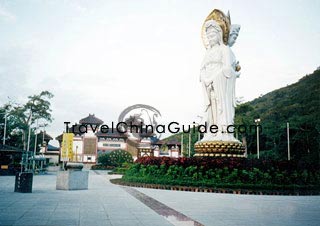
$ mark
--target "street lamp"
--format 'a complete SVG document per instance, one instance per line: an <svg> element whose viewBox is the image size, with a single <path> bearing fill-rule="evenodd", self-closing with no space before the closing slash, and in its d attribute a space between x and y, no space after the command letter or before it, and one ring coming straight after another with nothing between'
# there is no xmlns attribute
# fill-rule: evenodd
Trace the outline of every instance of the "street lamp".
<svg viewBox="0 0 320 226"><path fill-rule="evenodd" d="M5 109L5 113L1 113L4 114L5 119L4 128L3 143L3 145L5 145L6 135L6 130L7 122L7 118L8 114L7 113L7 109ZM9 95L8 97L9 100L8 105L9 106L10 106L12 102L10 99Z"/></svg>
<svg viewBox="0 0 320 226"><path fill-rule="evenodd" d="M181 153L182 158L183 157L183 153L184 149L183 148L184 141L183 132L181 135L181 151L180 149Z"/></svg>
<svg viewBox="0 0 320 226"><path fill-rule="evenodd" d="M261 119L259 118L254 120L256 124L257 138L257 157L259 160L259 124L261 121Z"/></svg>
<svg viewBox="0 0 320 226"><path fill-rule="evenodd" d="M33 170L35 173L35 159L36 155L37 143L37 129L40 127L38 123L38 119L37 118L37 123L35 129L35 142L34 146L33 159Z"/></svg>
<svg viewBox="0 0 320 226"><path fill-rule="evenodd" d="M188 157L192 156L191 155L191 129L189 133L189 137L188 150Z"/></svg>
<svg viewBox="0 0 320 226"><path fill-rule="evenodd" d="M287 122L287 146L288 156L288 160L290 160L291 159L290 154L290 135L289 122Z"/></svg>
<svg viewBox="0 0 320 226"><path fill-rule="evenodd" d="M3 145L5 145L6 134L6 130L7 118L7 111L4 112L6 113L2 113L0 114L4 114L4 120L5 118L4 127L4 132L3 135L4 133L3 138Z"/></svg>
<svg viewBox="0 0 320 226"><path fill-rule="evenodd" d="M32 116L32 112L30 109L30 123L29 121L30 125L29 123L28 138L27 144L26 157L26 170L30 169L29 168L28 164L29 164L28 158L29 158L28 154L30 146L30 142L31 128Z"/></svg>
<svg viewBox="0 0 320 226"><path fill-rule="evenodd" d="M200 115L196 116L201 119L200 120L198 124L197 122L197 126L199 127L201 122L202 122L203 118L203 116L198 116ZM198 130L198 141L200 141L201 137L201 133L199 129Z"/></svg>

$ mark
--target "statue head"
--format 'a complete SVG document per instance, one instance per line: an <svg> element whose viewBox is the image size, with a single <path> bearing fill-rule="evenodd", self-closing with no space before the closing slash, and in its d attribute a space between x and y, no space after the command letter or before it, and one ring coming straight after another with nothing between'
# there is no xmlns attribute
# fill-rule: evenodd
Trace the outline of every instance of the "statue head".
<svg viewBox="0 0 320 226"><path fill-rule="evenodd" d="M228 45L228 41L230 30L231 20L229 12L228 13L226 16L221 10L215 9L206 17L206 18L203 24L202 29L201 36L204 44L207 49L209 46L208 41L206 37L206 23L211 20L212 20L220 26L222 37L223 43L226 45Z"/></svg>
<svg viewBox="0 0 320 226"><path fill-rule="evenodd" d="M237 38L240 30L241 26L236 24L232 24L231 27L228 41L228 45L231 47L233 46L236 41Z"/></svg>
<svg viewBox="0 0 320 226"><path fill-rule="evenodd" d="M210 48L216 45L219 45L223 43L222 34L222 30L218 23L213 20L209 20L205 22L205 35L208 46L207 48Z"/></svg>

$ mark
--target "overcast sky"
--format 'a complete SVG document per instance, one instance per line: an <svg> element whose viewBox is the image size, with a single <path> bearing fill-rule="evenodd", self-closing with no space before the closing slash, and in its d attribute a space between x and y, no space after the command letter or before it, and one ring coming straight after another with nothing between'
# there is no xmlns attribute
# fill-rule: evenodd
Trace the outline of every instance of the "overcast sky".
<svg viewBox="0 0 320 226"><path fill-rule="evenodd" d="M48 90L55 95L52 104L54 121L47 130L54 137L63 132L63 121L75 122L93 112L107 124L117 120L118 116L124 108L134 104L148 104L158 109L163 117L163 122L176 121L187 124L197 119L197 115L201 115L203 108L201 87L199 81L200 65L205 51L200 34L202 24L207 15L216 7L226 12L230 10L232 23L241 24L241 31L233 50L241 65L241 77L237 80L236 95L248 101L273 90L295 82L305 75L314 71L320 64L320 1L228 1L200 0L196 1L178 0L147 0L143 1L95 0L86 1L76 0L9 0L0 0L0 104L7 102L9 97L17 102L23 103L28 95L38 94L43 90Z"/></svg>

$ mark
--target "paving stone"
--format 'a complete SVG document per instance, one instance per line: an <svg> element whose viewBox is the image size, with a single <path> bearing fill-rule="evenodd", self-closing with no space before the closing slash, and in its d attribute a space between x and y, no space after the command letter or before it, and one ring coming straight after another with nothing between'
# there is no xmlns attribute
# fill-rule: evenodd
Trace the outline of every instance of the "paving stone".
<svg viewBox="0 0 320 226"><path fill-rule="evenodd" d="M155 203L146 204L131 195L121 186L111 184L108 180L111 176L104 171L97 171L99 175L90 170L88 190L80 190L72 191L56 190L56 174L34 176L33 187L33 193L23 194L14 192L14 177L10 176L0 177L0 225L49 226L76 226L141 225L145 226L188 225L194 225L191 221L176 220L166 209L157 209L159 204ZM204 225L279 225L283 226L290 225L320 225L320 196L265 196L222 194L208 193L199 193L138 188L133 188L146 196L161 203L162 208L171 209L186 216L190 219L197 221ZM162 212L165 216L157 213L156 211Z"/></svg>

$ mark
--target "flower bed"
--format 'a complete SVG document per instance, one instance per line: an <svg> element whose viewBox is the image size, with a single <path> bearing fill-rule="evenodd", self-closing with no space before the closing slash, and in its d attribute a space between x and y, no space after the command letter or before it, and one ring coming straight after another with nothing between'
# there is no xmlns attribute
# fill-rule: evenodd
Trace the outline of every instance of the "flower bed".
<svg viewBox="0 0 320 226"><path fill-rule="evenodd" d="M280 161L252 160L241 158L194 158L144 157L137 160L125 173L122 180L125 182L135 183L133 182L152 184L188 186L218 188L247 189L288 190L292 191L315 190L320 190L320 175L319 166L309 164L300 162L288 161Z"/></svg>

